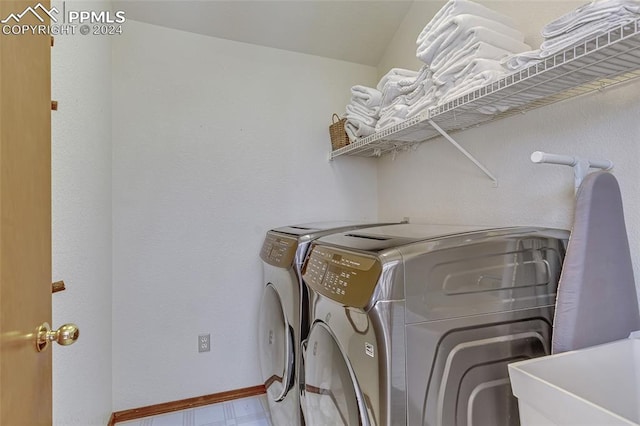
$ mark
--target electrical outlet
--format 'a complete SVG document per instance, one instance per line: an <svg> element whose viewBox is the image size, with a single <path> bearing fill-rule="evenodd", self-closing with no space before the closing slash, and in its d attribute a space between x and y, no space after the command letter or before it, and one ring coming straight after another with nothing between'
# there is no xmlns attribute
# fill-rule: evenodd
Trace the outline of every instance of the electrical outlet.
<svg viewBox="0 0 640 426"><path fill-rule="evenodd" d="M202 334L198 336L198 351L201 352L209 352L210 350L210 334Z"/></svg>

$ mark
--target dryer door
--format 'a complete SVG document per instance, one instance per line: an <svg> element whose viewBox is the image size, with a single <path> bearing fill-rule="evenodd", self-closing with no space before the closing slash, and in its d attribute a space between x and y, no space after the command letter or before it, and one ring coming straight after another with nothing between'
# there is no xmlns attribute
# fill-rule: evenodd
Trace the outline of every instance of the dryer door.
<svg viewBox="0 0 640 426"><path fill-rule="evenodd" d="M259 355L262 374L267 393L271 399L277 402L283 400L293 383L294 356L293 351L293 334L290 328L279 296L273 285L267 284L264 291L260 312L259 333Z"/></svg>
<svg viewBox="0 0 640 426"><path fill-rule="evenodd" d="M316 322L313 326L309 335L305 364L305 422L309 426L344 425L342 426L369 425L367 417L362 415L364 406L363 400L351 368L334 336L328 326L321 322Z"/></svg>

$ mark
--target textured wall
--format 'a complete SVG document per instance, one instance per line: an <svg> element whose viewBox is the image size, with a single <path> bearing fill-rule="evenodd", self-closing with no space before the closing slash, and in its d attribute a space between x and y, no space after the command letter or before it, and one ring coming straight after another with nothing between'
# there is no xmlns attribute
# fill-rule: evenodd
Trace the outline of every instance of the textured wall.
<svg viewBox="0 0 640 426"><path fill-rule="evenodd" d="M57 36L52 51L52 98L59 101L59 110L52 113L52 210L53 280L65 280L68 290L53 295L53 326L57 327L67 322L77 322L81 332L81 338L71 347L53 347L53 390L54 424L64 426L105 425L112 411L111 390L112 371L111 332L111 85L111 42L109 37L77 35ZM67 1L67 8L90 8L94 10L109 9L108 2L77 3ZM52 2L62 11L61 2Z"/></svg>
<svg viewBox="0 0 640 426"><path fill-rule="evenodd" d="M470 162L442 137L420 145L415 152L399 154L394 162L389 155L379 162L378 186L379 214L382 220L401 215L409 216L413 221L430 221L444 223L467 223L496 225L529 224L563 227L571 227L573 215L573 171L569 167L533 164L529 159L531 153L537 150L596 159L609 159L615 163L614 175L618 178L622 192L627 226L635 269L636 283L640 275L640 195L637 184L640 180L640 170L637 165L640 159L640 129L637 118L640 111L640 81L627 84L559 103L480 127L455 134L454 138L479 159L500 180L497 188ZM532 44L540 39L536 32L550 20L575 7L574 2L485 2L491 7L513 17L518 22ZM426 23L411 19L388 48L385 58L393 58L398 64L411 64L416 50L405 45L409 34L417 34ZM381 63L379 73L384 74L389 64ZM425 7L418 2L414 7Z"/></svg>
<svg viewBox="0 0 640 426"><path fill-rule="evenodd" d="M377 207L376 162L354 157L328 163L328 126L332 111L342 111L350 96L349 87L359 82L372 83L376 75L376 68L186 33L131 21L127 23L126 34L113 41L113 220L114 250L113 311L114 411L260 384L256 335L258 307L261 295L261 269L258 256L265 231L272 227L307 221L342 219L375 219ZM211 333L212 352L197 353L197 334Z"/></svg>

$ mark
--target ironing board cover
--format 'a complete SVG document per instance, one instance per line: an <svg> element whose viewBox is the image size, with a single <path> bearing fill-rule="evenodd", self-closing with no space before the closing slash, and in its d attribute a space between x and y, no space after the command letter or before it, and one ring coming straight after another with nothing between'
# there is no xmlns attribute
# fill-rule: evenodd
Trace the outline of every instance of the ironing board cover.
<svg viewBox="0 0 640 426"><path fill-rule="evenodd" d="M616 178L608 172L596 172L586 176L579 189L576 199L575 218L559 283L552 340L552 354L569 351L627 338L632 331L640 329L640 319L634 279L620 191Z"/></svg>

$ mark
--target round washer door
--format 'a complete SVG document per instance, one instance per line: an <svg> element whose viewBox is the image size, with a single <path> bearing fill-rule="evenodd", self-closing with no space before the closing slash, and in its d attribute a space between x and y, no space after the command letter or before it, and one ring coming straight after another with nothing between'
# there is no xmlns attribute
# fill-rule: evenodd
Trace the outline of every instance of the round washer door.
<svg viewBox="0 0 640 426"><path fill-rule="evenodd" d="M323 322L317 322L313 326L309 335L305 360L305 421L308 426L345 425L343 426L368 425L367 420L360 415L360 411L358 393L350 367L343 353L329 328Z"/></svg>
<svg viewBox="0 0 640 426"><path fill-rule="evenodd" d="M293 337L286 318L279 295L272 284L267 284L264 291L259 318L259 354L261 370L268 397L277 402L283 400L292 385L292 375L294 366Z"/></svg>

